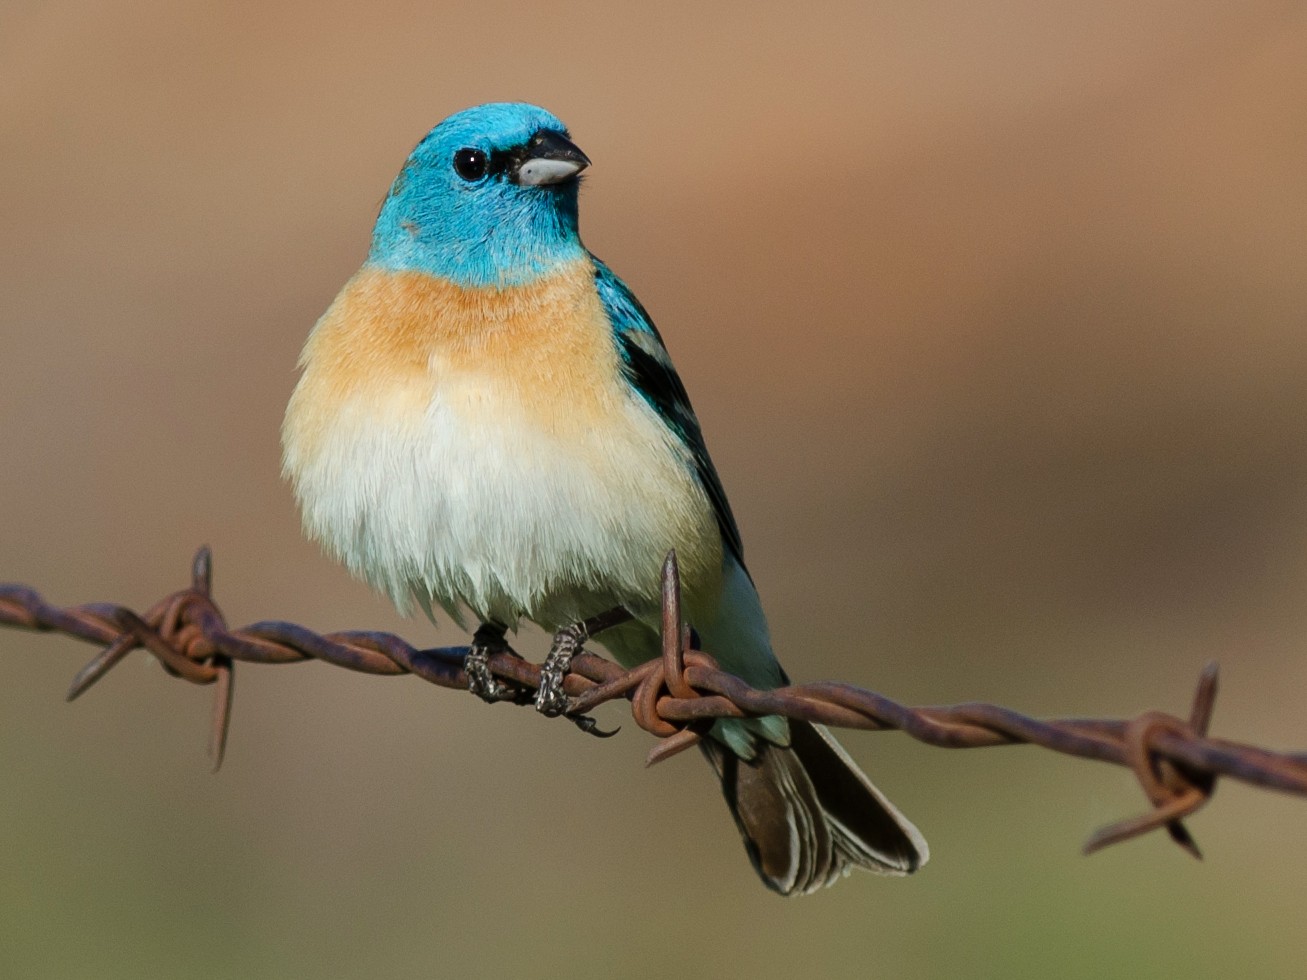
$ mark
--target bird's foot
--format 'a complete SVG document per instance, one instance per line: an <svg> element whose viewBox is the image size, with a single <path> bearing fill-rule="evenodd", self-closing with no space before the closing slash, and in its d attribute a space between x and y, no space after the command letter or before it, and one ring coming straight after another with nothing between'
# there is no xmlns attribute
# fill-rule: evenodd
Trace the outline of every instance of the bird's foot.
<svg viewBox="0 0 1307 980"><path fill-rule="evenodd" d="M581 649L589 634L584 623L576 623L561 629L555 634L550 651L541 668L540 686L535 701L536 709L547 717L555 717L567 713L569 700L564 691L564 680L574 657Z"/></svg>
<svg viewBox="0 0 1307 980"><path fill-rule="evenodd" d="M505 628L496 624L484 623L478 627L464 661L464 669L467 679L468 690L488 703L517 699L517 690L497 679L490 670L488 660L493 653L510 652L505 639Z"/></svg>

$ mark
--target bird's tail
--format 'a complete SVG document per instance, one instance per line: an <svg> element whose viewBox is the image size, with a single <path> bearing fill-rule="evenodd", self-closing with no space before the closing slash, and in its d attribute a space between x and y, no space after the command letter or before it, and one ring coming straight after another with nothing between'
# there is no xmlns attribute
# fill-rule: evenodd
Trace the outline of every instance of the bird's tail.
<svg viewBox="0 0 1307 980"><path fill-rule="evenodd" d="M722 790L756 871L769 887L783 895L806 894L832 883L854 866L889 875L909 875L927 861L929 852L923 836L873 785L824 727L809 722L789 721L790 743L786 748L758 739L753 760L742 759L718 740L708 737L699 744L721 779Z"/></svg>

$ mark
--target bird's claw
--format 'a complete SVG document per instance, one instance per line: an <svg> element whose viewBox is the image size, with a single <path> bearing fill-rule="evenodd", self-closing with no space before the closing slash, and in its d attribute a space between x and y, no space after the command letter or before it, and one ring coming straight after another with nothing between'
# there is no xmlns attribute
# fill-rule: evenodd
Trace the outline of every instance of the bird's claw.
<svg viewBox="0 0 1307 980"><path fill-rule="evenodd" d="M609 738L615 736L620 730L620 726L612 730L599 729L597 720L587 715L567 715L568 719L581 731L599 738Z"/></svg>
<svg viewBox="0 0 1307 980"><path fill-rule="evenodd" d="M515 696L511 687L494 677L489 668L488 661L490 654L496 651L489 647L475 646L470 647L464 661L464 668L467 678L468 690L487 703L494 703L511 699Z"/></svg>
<svg viewBox="0 0 1307 980"><path fill-rule="evenodd" d="M564 690L564 679L570 668L573 657L579 652L588 635L583 625L578 623L563 628L555 634L550 652L541 668L540 684L535 701L536 709L547 717L556 717L567 713L570 702Z"/></svg>
<svg viewBox="0 0 1307 980"><path fill-rule="evenodd" d="M464 660L464 671L466 675L468 690L487 703L494 703L507 700L514 700L518 693L513 687L498 680L490 670L488 660L492 654L507 650L503 630L491 624L483 624L474 635L472 643Z"/></svg>

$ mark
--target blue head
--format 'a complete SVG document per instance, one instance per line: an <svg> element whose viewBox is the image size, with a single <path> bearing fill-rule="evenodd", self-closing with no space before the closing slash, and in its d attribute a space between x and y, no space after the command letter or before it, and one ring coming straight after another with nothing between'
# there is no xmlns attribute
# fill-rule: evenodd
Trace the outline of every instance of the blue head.
<svg viewBox="0 0 1307 980"><path fill-rule="evenodd" d="M490 103L459 112L440 123L417 145L397 177L376 221L368 263L390 269L422 271L466 286L515 285L533 281L584 255L577 227L578 174L590 162L569 139L563 123L546 110L524 103Z"/></svg>

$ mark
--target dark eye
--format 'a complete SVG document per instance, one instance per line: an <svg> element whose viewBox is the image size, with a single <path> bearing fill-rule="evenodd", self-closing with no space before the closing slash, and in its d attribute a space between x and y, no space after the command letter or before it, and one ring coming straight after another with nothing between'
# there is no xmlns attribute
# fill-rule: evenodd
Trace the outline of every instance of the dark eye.
<svg viewBox="0 0 1307 980"><path fill-rule="evenodd" d="M476 181L485 176L487 169L487 157L483 151L473 148L462 148L455 152L453 160L454 169L461 178L468 181Z"/></svg>

